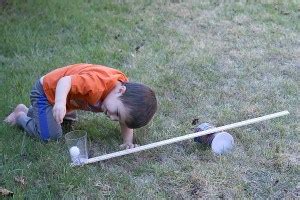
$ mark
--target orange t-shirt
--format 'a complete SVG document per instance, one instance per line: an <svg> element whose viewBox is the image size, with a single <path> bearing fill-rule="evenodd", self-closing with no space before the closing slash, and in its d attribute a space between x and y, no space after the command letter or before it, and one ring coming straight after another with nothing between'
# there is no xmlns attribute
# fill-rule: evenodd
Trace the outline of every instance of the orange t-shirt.
<svg viewBox="0 0 300 200"><path fill-rule="evenodd" d="M94 111L93 107L94 108L98 109L101 103L107 95L116 85L117 81L126 82L129 80L121 71L111 68L100 65L88 64L75 64L60 68L59 68L45 75L43 79L43 88L47 98L50 104L54 105L55 101L55 94L57 83L62 77L67 76L71 76L71 88L69 93L67 97L66 108L68 112L77 109Z"/></svg>

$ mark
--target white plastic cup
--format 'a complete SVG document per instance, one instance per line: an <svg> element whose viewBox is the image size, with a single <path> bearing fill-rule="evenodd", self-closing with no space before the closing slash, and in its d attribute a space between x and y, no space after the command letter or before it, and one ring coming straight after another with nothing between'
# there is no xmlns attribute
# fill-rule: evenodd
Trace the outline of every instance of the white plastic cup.
<svg viewBox="0 0 300 200"><path fill-rule="evenodd" d="M234 145L234 140L231 134L230 134L226 132L219 132L214 135L214 139L212 141L211 146L212 150L215 154L220 155L227 153L233 149Z"/></svg>
<svg viewBox="0 0 300 200"><path fill-rule="evenodd" d="M69 132L65 135L65 139L68 149L72 163L72 164L77 165L83 164L88 158L87 138L87 132L83 130L75 130L70 132Z"/></svg>
<svg viewBox="0 0 300 200"><path fill-rule="evenodd" d="M222 132L213 133L206 135L194 138L194 141L203 144L210 145L212 150L214 154L219 155L225 154L232 150L234 146L234 140L231 134L227 133L229 132L222 131ZM209 129L214 128L216 127L211 124L207 123L202 123L195 128L195 132L208 130Z"/></svg>
<svg viewBox="0 0 300 200"><path fill-rule="evenodd" d="M202 144L211 145L212 141L214 137L215 133L212 133L207 135L201 136L194 138L194 141ZM214 128L216 127L209 123L203 123L199 125L194 129L194 132L204 131L212 128Z"/></svg>

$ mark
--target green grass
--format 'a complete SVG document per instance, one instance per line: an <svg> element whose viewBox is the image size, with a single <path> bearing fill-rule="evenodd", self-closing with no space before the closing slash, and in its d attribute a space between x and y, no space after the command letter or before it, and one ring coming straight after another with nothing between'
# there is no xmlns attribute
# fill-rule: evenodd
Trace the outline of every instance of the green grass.
<svg viewBox="0 0 300 200"><path fill-rule="evenodd" d="M222 125L287 109L291 112L290 116L232 130L236 145L232 154L216 158L209 148L187 141L78 168L71 168L64 140L44 144L33 138L25 137L20 129L0 123L0 187L14 191L14 199L141 199L246 198L260 199L273 198L297 198L300 192L299 99L300 33L300 0L285 1L275 0L257 2L247 1L138 1L54 0L50 1L36 0L19 1L7 0L6 4L0 4L0 116L2 121L17 103L29 104L29 93L34 81L42 75L57 67L80 62L97 63L118 68L125 72L132 81L142 82L155 89L159 102L159 109L152 122L146 127L134 131L139 144L146 144L190 133L193 119L198 118L200 122L210 122L216 125ZM102 115L81 112L76 128L87 130L90 146L96 156L117 150L121 140L117 124L106 120ZM15 182L13 178L25 176L25 185Z"/></svg>

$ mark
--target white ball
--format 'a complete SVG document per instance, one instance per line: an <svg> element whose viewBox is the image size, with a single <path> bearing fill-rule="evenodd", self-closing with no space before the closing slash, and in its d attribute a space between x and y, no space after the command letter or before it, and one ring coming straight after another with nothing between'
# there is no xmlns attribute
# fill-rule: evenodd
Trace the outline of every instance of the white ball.
<svg viewBox="0 0 300 200"><path fill-rule="evenodd" d="M78 147L76 146L74 146L70 148L69 151L71 156L74 157L78 157L80 155L80 151Z"/></svg>
<svg viewBox="0 0 300 200"><path fill-rule="evenodd" d="M234 144L234 140L232 136L229 133L225 132L221 132L216 134L211 144L211 147L214 153L219 155L224 154L228 152L233 148Z"/></svg>

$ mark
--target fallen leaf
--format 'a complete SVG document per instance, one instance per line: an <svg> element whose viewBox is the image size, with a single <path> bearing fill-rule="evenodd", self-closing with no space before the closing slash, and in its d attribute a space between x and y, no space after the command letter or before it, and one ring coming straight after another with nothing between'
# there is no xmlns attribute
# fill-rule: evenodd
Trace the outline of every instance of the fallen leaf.
<svg viewBox="0 0 300 200"><path fill-rule="evenodd" d="M10 191L4 188L0 187L0 194L3 196L13 196L13 192Z"/></svg>
<svg viewBox="0 0 300 200"><path fill-rule="evenodd" d="M118 34L114 36L114 39L118 39L120 36L120 34Z"/></svg>
<svg viewBox="0 0 300 200"><path fill-rule="evenodd" d="M196 118L192 120L192 125L194 125L198 124L199 120L200 119Z"/></svg>

